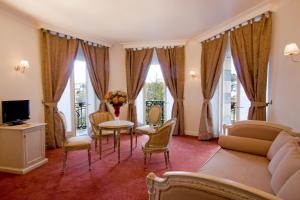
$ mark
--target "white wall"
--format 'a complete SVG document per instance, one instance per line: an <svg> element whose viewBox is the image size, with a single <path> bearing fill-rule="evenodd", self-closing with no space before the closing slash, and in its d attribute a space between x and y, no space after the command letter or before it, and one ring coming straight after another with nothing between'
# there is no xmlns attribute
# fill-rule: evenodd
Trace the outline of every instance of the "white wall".
<svg viewBox="0 0 300 200"><path fill-rule="evenodd" d="M201 46L199 42L195 40L190 40L185 47L185 84L184 93L185 125L185 134L198 136L198 134L200 119L200 114L203 100L201 86L200 66L201 58ZM190 70L196 71L196 77L192 78L189 74Z"/></svg>
<svg viewBox="0 0 300 200"><path fill-rule="evenodd" d="M110 69L109 84L109 90L118 90L127 91L126 83L125 58L125 50L122 45L114 44L109 50ZM127 104L121 108L120 120L121 119L126 119L127 117ZM111 108L110 106L111 112L113 112L112 106Z"/></svg>
<svg viewBox="0 0 300 200"><path fill-rule="evenodd" d="M7 100L13 100L30 99L30 116L32 121L40 122L44 121L43 108L41 103L42 99L41 69L40 64L40 41L39 32L35 27L35 25L21 17L18 17L6 11L0 7L0 25L1 29L0 34L0 101ZM29 60L30 68L23 74L14 70L14 66L22 59ZM0 123L3 121L0 118Z"/></svg>
<svg viewBox="0 0 300 200"><path fill-rule="evenodd" d="M282 5L277 12L274 13L273 17L273 32L272 47L270 65L270 88L269 92L270 97L273 101L273 104L270 108L269 117L269 121L287 125L300 132L300 119L299 115L300 111L300 63L291 62L288 58L283 56L284 45L295 41L300 46L300 28L299 24L300 14L300 0L288 0L282 4ZM300 56L298 56L299 60Z"/></svg>

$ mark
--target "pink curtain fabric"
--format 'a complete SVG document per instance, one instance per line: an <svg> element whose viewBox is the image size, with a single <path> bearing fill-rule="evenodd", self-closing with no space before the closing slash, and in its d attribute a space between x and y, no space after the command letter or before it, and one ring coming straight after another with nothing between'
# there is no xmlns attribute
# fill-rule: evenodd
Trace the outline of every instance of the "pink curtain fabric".
<svg viewBox="0 0 300 200"><path fill-rule="evenodd" d="M267 74L267 70L269 59L271 39L272 23L272 18L271 13L267 15L269 16L263 15L260 21L256 21L252 20L246 25L238 28L231 32L230 41L232 54L234 62L238 77L243 87L248 98L251 102L251 105L249 109L248 118L250 120L266 120L266 96Z"/></svg>
<svg viewBox="0 0 300 200"><path fill-rule="evenodd" d="M217 38L213 40L209 40L202 42L201 68L201 80L202 92L204 99L202 106L200 121L199 134L199 140L208 140L214 137L213 130L212 110L210 102L213 96L219 80L222 69L227 43L228 38L228 34L226 33Z"/></svg>
<svg viewBox="0 0 300 200"><path fill-rule="evenodd" d="M61 128L61 120L57 108L57 104L66 86L73 67L73 62L76 56L78 48L78 40L74 39L68 39L65 37L60 37L56 35L53 35L46 31L42 30L42 67L43 89L44 96L45 114L45 122L47 123L46 130L46 142L47 148L54 148L61 147L64 136Z"/></svg>
<svg viewBox="0 0 300 200"><path fill-rule="evenodd" d="M109 49L108 47L100 46L94 46L87 43L88 42L81 41L80 43L82 47L83 51L87 64L87 66L92 85L97 96L100 101L100 105L99 110L102 111L108 111L108 108L104 100L104 97L108 90L109 78Z"/></svg>
<svg viewBox="0 0 300 200"><path fill-rule="evenodd" d="M165 82L171 94L174 99L174 103L172 109L172 118L177 118L177 122L174 131L174 135L184 135L184 107L183 103L184 95L184 89L185 67L185 53L184 47L174 47L172 48L156 48L158 60L161 66L162 71Z"/></svg>
<svg viewBox="0 0 300 200"><path fill-rule="evenodd" d="M137 115L136 111L135 100L137 97L144 84L151 61L153 53L153 49L146 49L138 50L130 49L126 49L126 78L127 84L128 104L128 108L127 119L135 123L135 127L137 124Z"/></svg>

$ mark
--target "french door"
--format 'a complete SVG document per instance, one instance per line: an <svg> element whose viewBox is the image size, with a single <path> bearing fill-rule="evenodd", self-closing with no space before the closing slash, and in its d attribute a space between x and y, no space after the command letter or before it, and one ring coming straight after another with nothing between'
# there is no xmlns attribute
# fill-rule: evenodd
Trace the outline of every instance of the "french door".
<svg viewBox="0 0 300 200"><path fill-rule="evenodd" d="M85 60L79 59L75 60L72 73L68 81L68 83L58 104L58 109L64 113L66 118L66 134L69 136L82 135L86 135L90 133L91 129L88 117L89 114L97 110L99 105L99 101L96 97L92 86L90 80L86 66Z"/></svg>

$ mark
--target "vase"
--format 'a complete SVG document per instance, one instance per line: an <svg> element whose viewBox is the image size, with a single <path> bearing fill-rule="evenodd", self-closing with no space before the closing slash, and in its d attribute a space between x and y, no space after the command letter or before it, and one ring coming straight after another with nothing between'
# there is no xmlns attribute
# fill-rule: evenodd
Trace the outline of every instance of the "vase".
<svg viewBox="0 0 300 200"><path fill-rule="evenodd" d="M117 120L119 120L120 111L120 107L122 106L117 105L113 105L115 118Z"/></svg>

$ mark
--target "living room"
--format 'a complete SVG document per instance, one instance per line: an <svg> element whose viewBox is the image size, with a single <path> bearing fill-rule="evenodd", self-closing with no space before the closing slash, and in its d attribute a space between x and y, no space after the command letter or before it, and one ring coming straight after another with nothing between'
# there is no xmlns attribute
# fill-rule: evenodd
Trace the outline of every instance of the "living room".
<svg viewBox="0 0 300 200"><path fill-rule="evenodd" d="M297 91L300 85L298 57L300 41L299 15L300 0L265 0L183 1L146 1L128 0L120 2L116 1L66 1L2 0L0 4L0 23L1 29L0 46L0 102L28 100L30 118L29 123L37 123L41 134L45 134L42 149L45 155L40 165L22 175L5 172L0 173L1 199L147 199L149 191L146 180L148 174L152 172L161 178L165 172L174 171L196 172L212 157L216 157L220 147L230 149L222 137L226 131L234 136L232 127L224 125L255 118L249 117L248 108L264 110L265 117L259 119L268 123L281 125L276 127L292 134L300 132L300 125L297 114L300 109L298 102L300 95ZM86 151L69 152L63 175L61 172L65 153L60 143L62 131L50 127L49 115L49 109L56 103L59 111L63 111L67 126L64 131L67 137L93 135L93 126L88 115L105 107L116 117L116 110L108 101L99 101L99 97L116 91L125 92L126 103L119 108L118 121L134 122L134 126L128 125L133 134L120 134L116 137L112 135L103 138L100 146L93 137L90 153L91 159L90 168ZM235 29L261 22L263 19L267 30L260 35L260 46L257 52L260 58L265 50L267 64L256 71L251 77L259 83L253 91L260 90L260 86L266 85L264 93L265 98L249 100L249 91L244 88L247 82L237 66L242 60L237 58L239 51L235 54L232 38ZM51 70L51 60L55 54L47 57L47 48L51 49L51 42L54 37L63 38L67 41L74 40L78 47L70 62L84 61L85 71L77 71L74 63L64 78L58 101L50 99L47 91L49 76L45 69ZM136 128L148 122L149 110L153 102L161 102L160 120L161 126L169 119L177 118L168 162L168 152L146 155L141 145L149 140L148 134L137 134ZM109 70L109 74L94 78L88 66L92 65L86 50L90 46L105 49L105 56L100 59ZM140 66L146 68L137 75L130 74L128 69L138 60L130 62L130 54L141 50L150 51ZM82 110L84 106L79 103L81 94L76 86L78 80L84 76L85 91L86 99L86 110ZM204 51L204 44L223 39L222 47L209 51ZM177 76L168 74L166 62L178 62ZM150 91L152 85L162 87L163 97L157 97L157 87ZM212 65L219 66L219 71L209 72L204 69L206 65L210 70ZM6 152L2 149L1 159L8 159L11 152ZM227 142L230 144L250 145L239 140ZM261 195L266 199L275 199L278 188L273 191L272 197ZM96 91L97 79L101 88L105 84L104 91ZM0 143L5 144L8 139L0 134ZM218 56L207 55L203 52L219 52ZM267 149L253 154L267 154ZM264 61L252 60L263 66ZM2 113L0 123L6 123ZM63 47L57 46L58 55ZM259 79L261 74L266 74L266 78ZM228 71L231 79L225 79ZM16 142L7 146L19 146ZM219 63L209 59L215 57ZM156 94L150 98L151 91ZM0 112L3 113L3 103ZM171 50L167 54L164 50Z"/></svg>

